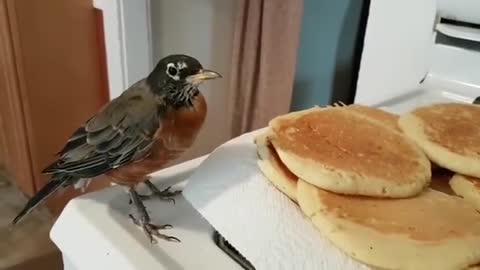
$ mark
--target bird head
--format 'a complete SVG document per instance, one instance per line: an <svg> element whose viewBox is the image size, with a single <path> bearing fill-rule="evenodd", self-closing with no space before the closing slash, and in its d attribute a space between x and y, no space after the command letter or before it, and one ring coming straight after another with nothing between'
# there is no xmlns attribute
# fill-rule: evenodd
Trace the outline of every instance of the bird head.
<svg viewBox="0 0 480 270"><path fill-rule="evenodd" d="M147 82L154 92L156 94L165 98L167 102L173 105L178 106L186 105L187 106L192 104L191 99L198 94L198 86L205 81L214 79L221 78L221 75L215 71L204 69L198 60L188 55L183 55L177 54L175 55L170 55L160 60L157 65L147 78Z"/></svg>

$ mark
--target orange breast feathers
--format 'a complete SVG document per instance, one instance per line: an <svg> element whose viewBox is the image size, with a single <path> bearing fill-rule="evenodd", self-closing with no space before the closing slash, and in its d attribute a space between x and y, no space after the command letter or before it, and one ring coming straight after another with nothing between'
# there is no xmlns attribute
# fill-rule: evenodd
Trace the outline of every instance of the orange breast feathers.
<svg viewBox="0 0 480 270"><path fill-rule="evenodd" d="M149 174L161 169L168 163L176 159L194 143L199 131L203 125L207 111L207 106L203 95L200 92L193 101L193 106L188 108L182 108L171 112L163 119L159 129L155 135L155 142L148 156L142 159L125 165L115 169L106 174L110 177L112 182L123 185L134 185L145 180Z"/></svg>

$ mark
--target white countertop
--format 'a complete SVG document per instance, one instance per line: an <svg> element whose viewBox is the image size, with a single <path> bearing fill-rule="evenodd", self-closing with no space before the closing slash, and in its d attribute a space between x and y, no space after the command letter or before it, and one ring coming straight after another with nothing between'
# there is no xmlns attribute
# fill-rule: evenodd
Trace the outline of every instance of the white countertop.
<svg viewBox="0 0 480 270"><path fill-rule="evenodd" d="M180 195L176 197L176 204L153 199L145 202L147 209L151 215L153 222L160 224L169 223L175 227L164 233L181 238L181 243L158 241L157 245L152 245L142 230L133 224L127 215L135 210L129 203L129 198L125 190L118 185L113 187L81 196L70 201L51 230L50 237L62 252L65 260L65 269L69 270L76 269L114 269L118 270L151 269L243 269L216 246L212 238L213 229L189 203ZM184 185L184 181L205 157L201 157L158 172L154 176L152 182L161 188L177 182L180 189Z"/></svg>

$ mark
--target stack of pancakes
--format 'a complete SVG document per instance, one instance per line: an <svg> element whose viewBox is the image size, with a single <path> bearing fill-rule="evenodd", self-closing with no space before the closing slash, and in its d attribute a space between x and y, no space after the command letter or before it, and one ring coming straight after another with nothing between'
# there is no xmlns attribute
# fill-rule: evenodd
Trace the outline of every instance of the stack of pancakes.
<svg viewBox="0 0 480 270"><path fill-rule="evenodd" d="M323 108L317 107L280 116L271 120L267 131L256 138L259 167L268 180L279 190L300 206L306 217L335 245L347 254L364 263L380 269L469 269L480 262L480 215L476 209L480 210L480 180L474 177L480 177L480 105L446 103L417 108L408 114L400 116L378 109L360 105L337 106Z"/></svg>

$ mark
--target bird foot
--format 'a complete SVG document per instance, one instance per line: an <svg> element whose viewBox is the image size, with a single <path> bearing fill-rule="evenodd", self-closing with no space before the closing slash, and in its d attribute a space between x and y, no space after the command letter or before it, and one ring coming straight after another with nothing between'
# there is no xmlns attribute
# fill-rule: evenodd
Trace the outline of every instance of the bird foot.
<svg viewBox="0 0 480 270"><path fill-rule="evenodd" d="M173 228L170 224L160 225L162 226L151 224L150 221L150 217L141 199L140 200L140 195L136 192L134 187L130 187L129 191L131 199L136 208L138 212L138 219L135 219L131 214L129 215L132 220L134 224L141 227L149 239L152 244L156 244L157 242L153 236L157 236L155 237L169 241L181 242L178 238L171 236L166 235L159 232L161 230Z"/></svg>
<svg viewBox="0 0 480 270"><path fill-rule="evenodd" d="M159 225L152 224L148 222L143 222L136 219L130 214L129 216L135 225L141 227L149 239L152 245L157 243L157 240L152 236L155 236L161 239L172 242L181 242L178 238L160 233L159 230L171 229L174 227L173 226L169 224Z"/></svg>
<svg viewBox="0 0 480 270"><path fill-rule="evenodd" d="M160 200L173 202L175 205L175 200L173 197L181 193L183 191L179 190L175 191L170 191L171 187L170 186L162 190L159 190L154 184L149 181L151 180L146 180L145 182L146 186L150 189L151 193L152 194L146 195L139 195L141 200L146 200L156 197L154 198L159 198Z"/></svg>

